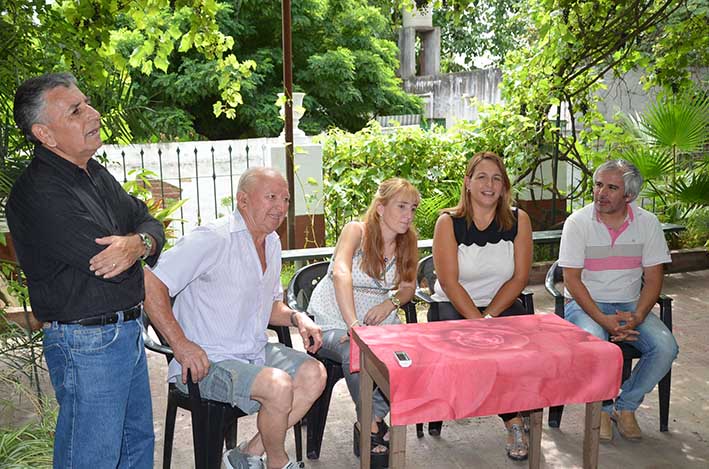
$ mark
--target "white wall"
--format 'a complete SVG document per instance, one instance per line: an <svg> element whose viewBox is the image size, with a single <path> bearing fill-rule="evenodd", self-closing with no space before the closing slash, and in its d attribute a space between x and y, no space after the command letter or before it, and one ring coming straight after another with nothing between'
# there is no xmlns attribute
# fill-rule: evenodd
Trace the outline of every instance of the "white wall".
<svg viewBox="0 0 709 469"><path fill-rule="evenodd" d="M141 167L141 149L143 153L143 166L157 174L156 179L160 179L161 174L164 181L176 186L182 186L182 198L188 200L183 207L182 214L178 213L172 216L185 219L183 232L188 233L197 225L198 213L202 224L232 212L231 206L223 206L220 201L235 192L240 175L249 167L260 166L270 166L270 146L279 144L278 138L262 138L258 139L231 140L200 142L182 142L120 146L116 145L105 145L98 151L99 155L105 153L109 160L108 169L121 184L125 180L123 164L125 160L125 175L132 169ZM179 235L182 230L181 224L174 221L172 226ZM214 202L215 194L217 202L216 211ZM178 148L179 150L179 174L178 171ZM128 174L127 180L135 179ZM197 206L199 192L199 212ZM198 155L195 162L195 150ZM159 166L162 160L162 172Z"/></svg>

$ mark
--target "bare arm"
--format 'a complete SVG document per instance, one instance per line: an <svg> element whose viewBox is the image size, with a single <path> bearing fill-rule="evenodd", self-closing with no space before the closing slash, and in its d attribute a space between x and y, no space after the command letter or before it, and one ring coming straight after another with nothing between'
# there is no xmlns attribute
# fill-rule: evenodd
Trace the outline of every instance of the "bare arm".
<svg viewBox="0 0 709 469"><path fill-rule="evenodd" d="M434 230L433 245L433 256L435 269L439 283L456 310L465 318L474 319L483 317L467 292L459 282L458 247L454 234L452 218L446 214L439 217Z"/></svg>
<svg viewBox="0 0 709 469"><path fill-rule="evenodd" d="M532 260L532 229L529 217L524 211L518 209L518 229L517 234L514 240L514 272L512 277L502 285L484 312L493 316L498 316L513 304L516 299L527 284Z"/></svg>
<svg viewBox="0 0 709 469"><path fill-rule="evenodd" d="M352 278L352 262L355 251L361 243L363 232L362 223L354 222L346 225L341 234L334 253L333 276L333 280L336 300L343 319L348 329L355 325L357 321L354 299L353 283Z"/></svg>
<svg viewBox="0 0 709 469"><path fill-rule="evenodd" d="M169 293L165 284L146 267L144 271L145 287L145 295L144 308L154 326L166 339L173 351L175 359L182 365L182 382L187 383L187 371L191 370L193 382L198 382L206 376L210 366L206 352L198 345L187 339L183 330L175 318L171 307Z"/></svg>

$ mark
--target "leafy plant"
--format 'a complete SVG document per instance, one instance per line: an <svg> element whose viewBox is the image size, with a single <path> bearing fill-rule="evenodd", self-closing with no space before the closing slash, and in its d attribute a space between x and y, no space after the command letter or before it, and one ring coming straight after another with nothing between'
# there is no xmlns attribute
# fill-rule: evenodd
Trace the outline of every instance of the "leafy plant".
<svg viewBox="0 0 709 469"><path fill-rule="evenodd" d="M709 141L709 94L704 93L692 94L687 93L657 98L642 115L625 120L625 128L636 138L622 155L637 166L647 182L647 188L644 194L659 199L663 205L659 208L666 220L673 222L684 220L693 210L709 205L709 157L703 151L705 146Z"/></svg>
<svg viewBox="0 0 709 469"><path fill-rule="evenodd" d="M465 142L465 134L456 131L448 132L440 128L425 130L418 128L400 129L396 132L384 132L378 123L370 122L367 127L356 133L352 134L333 128L323 138L323 194L328 244L334 244L344 224L364 213L380 182L391 177L407 178L419 191L423 199L441 195L442 186L459 184L463 176L467 159L471 156Z"/></svg>
<svg viewBox="0 0 709 469"><path fill-rule="evenodd" d="M35 413L31 421L18 427L6 427L0 428L0 459L3 468L16 469L52 468L54 436L58 411L55 401L45 398L38 399L22 384L0 380L0 384L14 388L12 395L14 399L21 398L32 403ZM15 406L16 403L8 403Z"/></svg>
<svg viewBox="0 0 709 469"><path fill-rule="evenodd" d="M129 175L134 178L122 184L124 189L129 194L141 199L146 205L150 214L157 220L164 224L166 231L166 238L171 239L176 237L174 231L168 227L172 221L180 221L170 216L181 208L187 201L187 199L175 200L164 200L153 196L151 179L153 180L157 179L157 175L153 172L144 168L138 168L130 171Z"/></svg>
<svg viewBox="0 0 709 469"><path fill-rule="evenodd" d="M415 223L420 239L432 239L436 222L442 209L448 208L456 205L460 196L461 181L451 182L446 184L442 184L441 187L434 189L434 193L422 199L416 212Z"/></svg>

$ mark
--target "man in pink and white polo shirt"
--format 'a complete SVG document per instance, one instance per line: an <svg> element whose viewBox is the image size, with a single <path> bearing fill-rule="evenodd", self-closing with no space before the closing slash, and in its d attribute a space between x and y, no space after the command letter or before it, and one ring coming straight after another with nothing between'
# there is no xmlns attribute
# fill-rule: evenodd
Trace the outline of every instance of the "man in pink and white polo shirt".
<svg viewBox="0 0 709 469"><path fill-rule="evenodd" d="M559 264L564 270L566 304L565 318L595 336L607 340L629 342L641 352L642 356L629 377L622 385L620 394L614 403L610 401L604 402L601 423L601 440L612 440L612 420L616 422L619 433L625 438L636 440L641 438L641 431L635 418L635 412L645 397L670 369L679 349L672 334L657 316L649 313L660 295L663 278L663 264L672 262L660 223L654 215L633 203L640 191L643 180L637 168L625 160L611 160L600 165L594 173L594 202L573 213L564 224L559 255Z"/></svg>

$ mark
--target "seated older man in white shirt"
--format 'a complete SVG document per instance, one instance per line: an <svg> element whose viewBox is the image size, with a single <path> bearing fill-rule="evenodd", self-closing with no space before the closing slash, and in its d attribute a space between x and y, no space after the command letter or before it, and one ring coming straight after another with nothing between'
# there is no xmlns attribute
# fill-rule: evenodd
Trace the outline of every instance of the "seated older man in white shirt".
<svg viewBox="0 0 709 469"><path fill-rule="evenodd" d="M323 365L306 354L276 343L268 343L266 333L267 325L292 325L298 328L308 351L315 352L322 344L321 331L305 314L295 312L284 305L280 282L281 244L275 231L285 218L290 198L286 181L277 171L266 168L253 168L245 172L240 179L237 192L237 208L232 215L198 228L178 241L175 246L164 254L155 268L145 270L146 297L145 308L153 323L173 348L175 358L169 366L169 379L186 392L187 370L198 384L203 397L235 405L247 413L258 412L257 435L223 455L226 468L264 468L264 451L268 468L296 468L295 462L289 460L284 446L286 430L299 421L323 391L326 375ZM170 305L170 296L175 297L174 306Z"/></svg>

